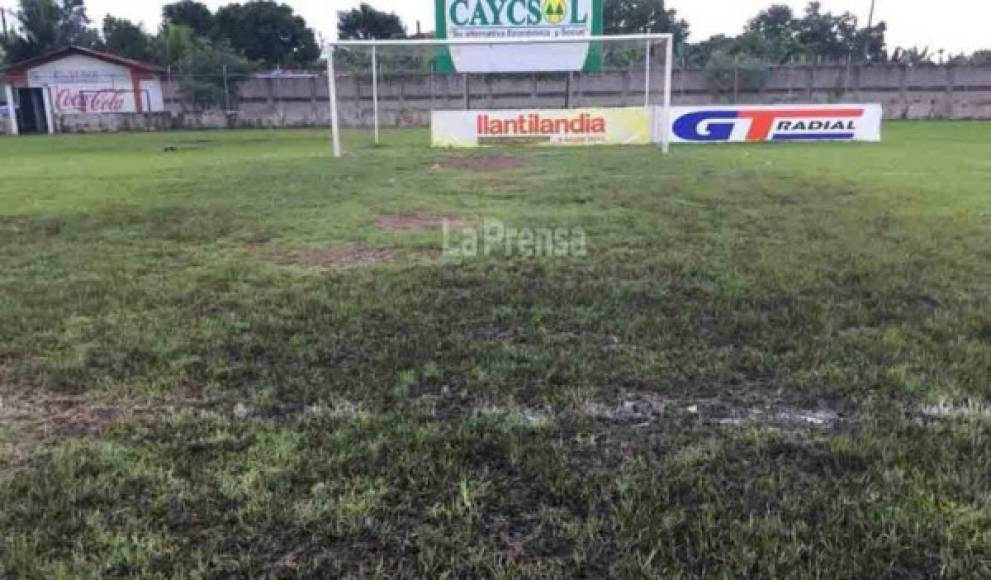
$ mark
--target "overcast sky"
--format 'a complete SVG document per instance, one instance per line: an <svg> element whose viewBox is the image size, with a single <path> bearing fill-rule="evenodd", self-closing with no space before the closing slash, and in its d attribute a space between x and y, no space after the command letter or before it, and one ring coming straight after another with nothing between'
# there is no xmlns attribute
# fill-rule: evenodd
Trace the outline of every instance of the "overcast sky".
<svg viewBox="0 0 991 580"><path fill-rule="evenodd" d="M944 49L951 53L968 52L991 47L991 0L943 0L936 2L917 0L877 0L876 19L888 21L889 27L889 43L892 47L903 46L930 47L933 51ZM807 4L806 0L669 0L668 4L691 23L693 42L718 33L737 34L751 16L772 3L787 3L799 11ZM158 27L162 2L151 0L87 0L90 16L96 23L107 13L144 23L147 29L153 31ZM282 0L291 5L320 33L330 36L336 28L336 11L358 6L360 0ZM365 0L377 8L398 13L413 33L418 19L422 22L423 30L433 30L433 0ZM822 0L825 9L835 12L852 11L865 24L871 0ZM0 0L0 6L11 8L16 5L16 0ZM214 8L228 2L221 0L206 0L207 4Z"/></svg>

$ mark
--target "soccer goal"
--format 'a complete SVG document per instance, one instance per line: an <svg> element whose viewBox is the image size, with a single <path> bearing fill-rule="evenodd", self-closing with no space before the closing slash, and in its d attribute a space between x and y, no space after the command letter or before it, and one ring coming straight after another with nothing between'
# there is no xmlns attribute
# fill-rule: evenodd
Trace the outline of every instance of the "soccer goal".
<svg viewBox="0 0 991 580"><path fill-rule="evenodd" d="M374 145L383 143L383 127L431 126L431 145L439 147L481 147L497 145L588 145L657 144L665 154L669 151L673 63L673 37L669 33L603 36L564 36L555 34L544 37L506 38L466 38L334 41L326 45L333 155L342 156L342 129L368 129Z"/></svg>

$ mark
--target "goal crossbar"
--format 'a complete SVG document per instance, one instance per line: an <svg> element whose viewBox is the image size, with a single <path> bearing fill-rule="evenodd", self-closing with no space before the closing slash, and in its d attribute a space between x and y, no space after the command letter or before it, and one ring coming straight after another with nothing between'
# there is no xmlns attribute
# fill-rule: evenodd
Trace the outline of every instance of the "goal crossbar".
<svg viewBox="0 0 991 580"><path fill-rule="evenodd" d="M650 106L651 69L650 48L655 42L665 41L666 54L663 97L663 113L661 147L664 154L669 153L670 141L668 133L672 102L673 52L674 35L669 33L650 33L618 35L562 37L558 38L491 38L431 39L388 39L342 40L329 41L325 45L330 100L333 156L337 158L342 156L334 55L337 48L370 48L372 57L373 108L375 145L379 144L380 121L379 116L377 48L407 46L413 47L480 46L562 44L584 44L618 42L640 42L646 45L645 98L645 108Z"/></svg>
<svg viewBox="0 0 991 580"><path fill-rule="evenodd" d="M445 39L379 39L357 40L339 40L326 42L328 48L339 47L403 46L453 46L476 45L537 44L565 44L634 41L650 42L664 40L673 41L673 35L669 33L614 35L596 36L575 36L555 38L542 37L536 38L495 38L489 39L481 38Z"/></svg>

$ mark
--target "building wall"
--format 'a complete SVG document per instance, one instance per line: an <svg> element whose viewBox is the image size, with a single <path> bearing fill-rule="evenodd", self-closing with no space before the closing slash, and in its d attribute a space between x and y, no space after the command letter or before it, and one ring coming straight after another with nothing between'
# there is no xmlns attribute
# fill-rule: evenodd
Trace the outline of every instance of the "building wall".
<svg viewBox="0 0 991 580"><path fill-rule="evenodd" d="M56 115L87 113L133 113L138 111L134 89L134 79L130 68L82 55L71 55L62 59L41 65L27 71L27 85L33 88L50 88ZM160 79L139 79L139 92L143 111L152 112L165 110Z"/></svg>
<svg viewBox="0 0 991 580"><path fill-rule="evenodd" d="M6 135L9 131L9 116L6 108L7 104L5 101L4 90L3 86L0 86L0 135Z"/></svg>
<svg viewBox="0 0 991 580"><path fill-rule="evenodd" d="M147 95L147 99L145 103L144 111L152 113L157 112L162 112L166 110L164 102L164 98L161 80L157 78L146 79L140 79L140 87L143 94Z"/></svg>

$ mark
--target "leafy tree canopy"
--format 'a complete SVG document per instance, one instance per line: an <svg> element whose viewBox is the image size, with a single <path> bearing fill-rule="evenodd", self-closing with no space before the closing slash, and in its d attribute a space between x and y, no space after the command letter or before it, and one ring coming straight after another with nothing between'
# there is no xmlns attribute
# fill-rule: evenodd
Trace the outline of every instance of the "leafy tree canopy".
<svg viewBox="0 0 991 580"><path fill-rule="evenodd" d="M770 64L784 64L790 62L844 61L848 59L859 62L883 62L887 60L886 38L887 26L883 22L869 28L860 28L856 17L848 12L837 14L823 11L821 2L810 2L801 16L796 15L788 5L776 4L760 12L749 21L743 33L737 37L718 36L691 46L688 52L688 62L703 67L716 51L737 58L750 58L764 61Z"/></svg>
<svg viewBox="0 0 991 580"><path fill-rule="evenodd" d="M775 63L782 63L787 62L802 50L802 46L797 37L798 22L791 8L786 5L773 5L767 9L762 11L748 23L745 34L759 39L763 42L754 47L759 51L756 55L762 56Z"/></svg>
<svg viewBox="0 0 991 580"><path fill-rule="evenodd" d="M109 52L133 59L148 61L153 59L152 38L145 32L141 26L126 20L107 15L104 19L102 29L105 48Z"/></svg>
<svg viewBox="0 0 991 580"><path fill-rule="evenodd" d="M15 31L2 41L8 62L14 62L42 55L70 45L99 48L102 44L99 32L89 27L90 21L86 13L84 0L20 0L19 8L16 12Z"/></svg>
<svg viewBox="0 0 991 580"><path fill-rule="evenodd" d="M406 38L406 30L398 16L393 13L387 13L377 10L366 3L362 3L359 7L348 11L338 12L338 37L342 40L360 40Z"/></svg>
<svg viewBox="0 0 991 580"><path fill-rule="evenodd" d="M179 93L183 95L195 109L204 109L224 105L236 101L238 94L238 81L243 80L258 69L256 64L229 50L212 45L194 37L192 43L182 48L182 53L175 64ZM224 76L217 74L221 70L226 71L226 75L234 80L228 83L224 83Z"/></svg>
<svg viewBox="0 0 991 580"><path fill-rule="evenodd" d="M214 32L215 24L214 15L205 4L192 0L182 0L175 3L164 6L162 10L162 19L164 25L184 26L191 30L194 34L205 37L210 37Z"/></svg>
<svg viewBox="0 0 991 580"><path fill-rule="evenodd" d="M321 53L314 31L308 28L304 19L296 15L290 6L267 0L257 0L243 4L229 4L219 9L215 16L217 35L228 41L233 49L248 59L271 66L289 66L309 64L319 59Z"/></svg>
<svg viewBox="0 0 991 580"><path fill-rule="evenodd" d="M604 7L604 27L606 35L648 33L674 33L676 46L680 46L687 41L689 33L689 24L683 19L678 18L675 10L666 8L665 0L606 0Z"/></svg>
<svg viewBox="0 0 991 580"><path fill-rule="evenodd" d="M970 64L981 66L986 66L991 65L991 50L978 50L969 58Z"/></svg>

